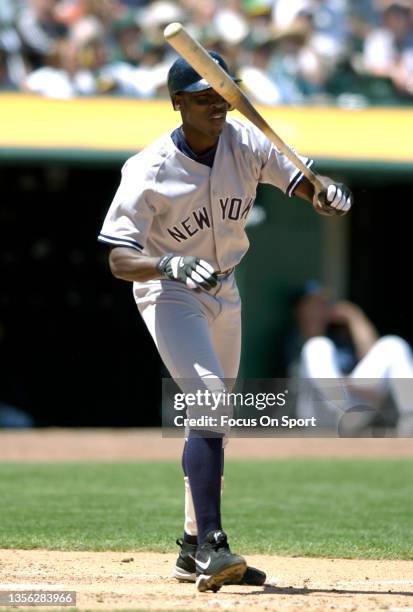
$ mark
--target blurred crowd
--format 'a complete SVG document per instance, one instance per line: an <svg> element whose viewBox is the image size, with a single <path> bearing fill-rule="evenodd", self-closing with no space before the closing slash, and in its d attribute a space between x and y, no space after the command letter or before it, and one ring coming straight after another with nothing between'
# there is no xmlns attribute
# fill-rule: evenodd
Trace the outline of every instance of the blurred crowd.
<svg viewBox="0 0 413 612"><path fill-rule="evenodd" d="M56 98L109 94L143 99L167 97L166 78L168 70L177 55L163 39L163 29L170 22L181 21L206 48L216 50L224 56L231 68L242 80L242 87L253 101L268 105L333 104L356 107L372 104L412 103L413 99L413 0L179 0L0 0L0 91L23 91Z"/></svg>

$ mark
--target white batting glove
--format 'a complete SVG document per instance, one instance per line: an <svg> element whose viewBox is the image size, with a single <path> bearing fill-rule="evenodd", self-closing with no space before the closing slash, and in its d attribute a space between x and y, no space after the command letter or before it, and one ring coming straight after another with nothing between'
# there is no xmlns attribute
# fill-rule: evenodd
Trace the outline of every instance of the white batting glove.
<svg viewBox="0 0 413 612"><path fill-rule="evenodd" d="M201 288L209 290L216 286L218 282L217 276L212 267L207 261L193 256L181 256L173 254L167 254L161 258L156 267L166 278L184 283L189 289L197 289Z"/></svg>
<svg viewBox="0 0 413 612"><path fill-rule="evenodd" d="M350 190L343 184L334 182L326 177L318 177L321 178L324 186L323 190L315 193L313 201L313 205L315 209L319 214L331 216L336 215L341 216L347 213L351 209L353 202L353 196Z"/></svg>

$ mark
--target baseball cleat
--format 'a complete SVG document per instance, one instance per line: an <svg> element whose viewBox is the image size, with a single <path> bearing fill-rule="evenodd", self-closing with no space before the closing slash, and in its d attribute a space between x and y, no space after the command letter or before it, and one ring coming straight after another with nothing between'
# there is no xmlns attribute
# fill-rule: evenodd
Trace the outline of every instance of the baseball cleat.
<svg viewBox="0 0 413 612"><path fill-rule="evenodd" d="M191 544L181 540L176 540L176 542L180 547L180 552L172 575L179 581L184 582L196 582L196 573L195 558L197 547L197 545ZM256 568L247 565L246 571L240 581L230 583L233 584L238 584L248 586L262 586L266 580L266 574L262 571Z"/></svg>
<svg viewBox="0 0 413 612"><path fill-rule="evenodd" d="M186 582L196 582L196 574L195 557L197 549L197 544L191 544L179 539L175 541L180 547L179 555L172 575L179 581Z"/></svg>
<svg viewBox="0 0 413 612"><path fill-rule="evenodd" d="M244 558L231 552L227 541L227 537L225 533L221 531L213 531L208 534L205 543L198 547L195 559L196 563L196 584L197 588L201 593L210 590L215 592L221 588L224 584L230 584L239 583L244 576L247 566Z"/></svg>

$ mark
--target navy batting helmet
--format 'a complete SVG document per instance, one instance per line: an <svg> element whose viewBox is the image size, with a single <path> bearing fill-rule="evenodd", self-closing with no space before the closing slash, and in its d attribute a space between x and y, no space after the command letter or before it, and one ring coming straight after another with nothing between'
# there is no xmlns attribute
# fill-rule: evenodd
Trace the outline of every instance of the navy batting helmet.
<svg viewBox="0 0 413 612"><path fill-rule="evenodd" d="M180 56L172 65L168 73L168 80L167 80L169 92L171 97L178 92L187 92L192 93L211 88L211 85L196 72L187 61ZM213 51L208 51L209 55L229 74L228 66L222 57L217 53ZM231 77L235 82L239 82L241 80L231 76Z"/></svg>

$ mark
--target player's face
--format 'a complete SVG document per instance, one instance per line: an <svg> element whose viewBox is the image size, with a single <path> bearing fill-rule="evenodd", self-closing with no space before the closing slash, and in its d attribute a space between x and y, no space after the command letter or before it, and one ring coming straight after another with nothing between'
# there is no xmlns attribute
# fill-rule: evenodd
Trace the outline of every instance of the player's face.
<svg viewBox="0 0 413 612"><path fill-rule="evenodd" d="M328 299L322 292L318 294L305 296L300 301L295 310L296 317L301 331L304 337L307 338L318 336L325 335L326 331L326 327L329 322L330 316L330 303Z"/></svg>
<svg viewBox="0 0 413 612"><path fill-rule="evenodd" d="M189 129L204 136L217 139L224 126L229 106L227 102L215 91L211 88L197 93L189 93L183 92L175 96L175 102L179 105L186 134Z"/></svg>

